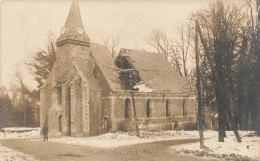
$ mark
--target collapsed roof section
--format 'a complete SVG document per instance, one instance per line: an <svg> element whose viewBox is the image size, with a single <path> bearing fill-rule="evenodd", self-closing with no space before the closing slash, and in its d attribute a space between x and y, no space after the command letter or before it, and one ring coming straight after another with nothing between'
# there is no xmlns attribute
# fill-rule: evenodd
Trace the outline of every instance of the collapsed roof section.
<svg viewBox="0 0 260 161"><path fill-rule="evenodd" d="M121 49L116 59L115 63L117 67L123 70L133 70L138 72L138 77L140 78L140 82L135 85L145 85L146 89L150 89L145 91L152 91L162 93L176 93L180 94L185 93L191 93L192 89L188 79L179 75L172 66L161 54L157 53L142 51L127 49Z"/></svg>

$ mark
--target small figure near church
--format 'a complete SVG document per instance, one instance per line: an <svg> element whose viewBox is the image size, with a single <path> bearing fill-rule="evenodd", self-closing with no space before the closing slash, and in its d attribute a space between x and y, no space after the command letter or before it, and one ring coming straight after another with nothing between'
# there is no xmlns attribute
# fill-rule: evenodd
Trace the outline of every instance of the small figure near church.
<svg viewBox="0 0 260 161"><path fill-rule="evenodd" d="M44 137L44 141L47 140L48 142L48 127L46 123L45 123L42 129L42 130Z"/></svg>
<svg viewBox="0 0 260 161"><path fill-rule="evenodd" d="M174 126L174 130L177 130L178 126L178 122L176 121L175 120Z"/></svg>

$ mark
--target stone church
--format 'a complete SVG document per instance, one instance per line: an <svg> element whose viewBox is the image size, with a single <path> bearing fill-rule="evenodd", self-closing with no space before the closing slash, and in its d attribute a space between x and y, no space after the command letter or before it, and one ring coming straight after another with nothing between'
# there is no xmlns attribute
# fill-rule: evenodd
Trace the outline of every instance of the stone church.
<svg viewBox="0 0 260 161"><path fill-rule="evenodd" d="M92 43L84 30L79 8L77 1L73 0L71 8L64 27L61 28L61 33L56 42L57 49L56 54L56 61L50 74L44 85L40 89L40 121L41 127L46 123L49 127L49 131L50 135L81 136L87 136L94 135L121 130L135 130L137 126L141 130L172 130L174 122L177 121L180 129L186 129L194 127L196 120L196 93L193 86L192 88L188 79L180 76L162 54L150 52L127 49L121 49L117 57L113 59L110 52L106 46Z"/></svg>

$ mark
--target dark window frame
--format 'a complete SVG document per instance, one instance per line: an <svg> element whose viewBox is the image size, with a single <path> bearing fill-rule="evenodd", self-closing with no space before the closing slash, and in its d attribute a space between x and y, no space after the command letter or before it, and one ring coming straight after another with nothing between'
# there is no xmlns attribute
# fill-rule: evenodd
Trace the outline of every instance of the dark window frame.
<svg viewBox="0 0 260 161"><path fill-rule="evenodd" d="M149 98L146 102L146 116L147 118L151 117L151 102Z"/></svg>
<svg viewBox="0 0 260 161"><path fill-rule="evenodd" d="M186 116L188 114L187 109L187 104L186 99L183 99L182 104L182 112L183 116Z"/></svg>
<svg viewBox="0 0 260 161"><path fill-rule="evenodd" d="M170 116L169 107L169 100L167 99L165 103L166 117L169 117Z"/></svg>

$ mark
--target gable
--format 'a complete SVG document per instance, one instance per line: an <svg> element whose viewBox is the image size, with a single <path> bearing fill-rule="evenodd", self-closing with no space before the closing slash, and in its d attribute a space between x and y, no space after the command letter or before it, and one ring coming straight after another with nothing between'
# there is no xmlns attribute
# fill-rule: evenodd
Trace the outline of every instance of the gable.
<svg viewBox="0 0 260 161"><path fill-rule="evenodd" d="M99 68L104 76L112 91L119 91L121 90L121 86L120 84L121 82L119 78L119 74L118 74L120 70L115 66L114 61L112 57L110 52L109 52L108 48L102 45L95 44L91 44L90 51L94 58Z"/></svg>

